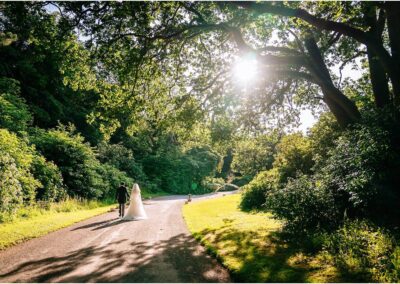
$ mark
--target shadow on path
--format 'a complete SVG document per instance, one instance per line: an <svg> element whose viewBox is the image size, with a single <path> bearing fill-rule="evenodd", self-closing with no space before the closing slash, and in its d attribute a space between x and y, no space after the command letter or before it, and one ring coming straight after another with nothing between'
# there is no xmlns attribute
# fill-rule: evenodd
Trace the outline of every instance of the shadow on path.
<svg viewBox="0 0 400 284"><path fill-rule="evenodd" d="M214 262L209 257L198 251L198 244L193 238L184 234L180 234L167 240L160 241L154 244L148 244L144 242L131 242L126 239L110 243L104 246L91 246L70 252L64 256L56 256L25 262L0 275L0 282L130 282L213 282L230 281L224 269L215 266Z"/></svg>
<svg viewBox="0 0 400 284"><path fill-rule="evenodd" d="M73 231L84 229L100 226L101 226L114 221L119 219L120 218L116 218L108 220L107 220L91 223L84 225L76 227L70 230Z"/></svg>

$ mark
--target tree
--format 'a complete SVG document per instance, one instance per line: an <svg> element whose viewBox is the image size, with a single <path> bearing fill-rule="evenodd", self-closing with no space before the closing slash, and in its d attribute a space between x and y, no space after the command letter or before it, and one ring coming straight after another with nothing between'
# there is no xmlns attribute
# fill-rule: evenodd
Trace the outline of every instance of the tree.
<svg viewBox="0 0 400 284"><path fill-rule="evenodd" d="M269 81L276 81L275 86L282 86L282 80L287 81L286 94L301 85L304 81L317 85L322 93L322 98L342 127L360 120L360 113L354 102L346 96L332 77L327 62L328 55L333 53L332 49L345 46L349 42L354 41L367 47L367 52L370 63L370 73L374 88L376 105L380 107L389 103L387 80L383 74L387 73L393 87L393 96L397 98L399 80L397 66L389 53L385 48L382 38L382 24L386 19L389 27L388 6L375 3L350 5L345 3L339 3L330 8L323 4L304 4L307 8L295 7L303 4L237 2L209 3L118 3L114 4L102 3L68 4L62 6L69 14L65 18L90 35L92 39L88 44L104 51L100 55L106 56L104 50L123 49L134 59L129 71L120 66L124 70L118 79L129 77L144 78L140 68L146 64L162 64L162 74L176 81L192 84L192 93L201 94L208 101L224 93L226 73L233 56L220 59L226 53L253 53L263 67L263 71L271 71ZM343 14L333 15L339 6L357 17L348 24L323 18L324 16L340 18ZM268 39L272 29L280 30L280 43L285 46L270 45ZM266 88L258 86L259 91L264 93L273 92L282 95L282 87ZM107 61L113 61L115 69L121 59L111 55ZM282 98L266 104L264 111L271 110L270 103L282 103ZM207 44L217 45L221 52L208 49ZM283 23L265 15L278 15ZM182 78L185 73L195 79L189 80ZM94 19L105 18L101 26ZM349 61L363 53L358 50ZM306 10L315 11L322 15L315 16ZM79 21L79 15L85 15L85 21ZM290 17L301 21L283 20ZM379 11L379 18L374 15L374 11ZM361 28L353 27L352 24L361 25ZM188 71L188 66L198 73ZM346 53L351 53L348 47ZM331 36L328 32L335 32ZM395 37L392 32L393 42ZM379 72L383 68L385 72Z"/></svg>
<svg viewBox="0 0 400 284"><path fill-rule="evenodd" d="M397 105L399 103L400 89L399 57L400 37L398 31L399 31L397 15L400 10L400 3L385 3L383 6L376 2L365 4L362 3L357 5L364 6L364 18L369 30L366 31L341 22L337 22L315 16L300 8L296 9L275 3L261 3L241 2L237 4L255 11L258 13L267 13L289 17L294 17L302 20L319 30L324 30L333 31L337 33L351 38L363 44L367 47L369 59L372 59L372 69L376 68L375 70L371 70L373 74L371 75L373 83L377 89L377 84L384 88L384 82L375 82L381 74L375 73L380 66L374 66L374 56L378 57L380 63L391 80L395 101ZM386 17L388 28L390 41L391 53L385 48L382 38L382 33L385 22ZM376 9L379 8L379 18L376 17ZM386 92L381 95L386 97ZM379 107L382 102L377 103Z"/></svg>
<svg viewBox="0 0 400 284"><path fill-rule="evenodd" d="M276 152L276 145L278 142L278 137L274 134L269 135L263 135L258 137L240 140L237 143L234 150L233 161L233 169L243 175L253 177L259 172L271 169L274 161L274 156Z"/></svg>
<svg viewBox="0 0 400 284"><path fill-rule="evenodd" d="M97 141L99 132L86 122L86 117L96 106L98 95L96 88L95 74L89 63L89 53L77 39L76 35L62 26L55 16L48 13L45 8L46 3L0 3L0 32L2 40L0 44L0 55L3 60L0 65L0 76L2 81L12 78L20 91L18 95L23 98L33 116L34 125L47 128L55 127L59 121L64 123L73 122L87 137L91 137L93 141ZM16 98L7 104L10 111L12 106L21 105ZM25 109L20 109L18 115L22 118L21 112ZM7 86L11 88L12 84L5 82ZM13 112L14 118L18 112ZM8 92L8 99L12 93ZM32 120L26 117L27 122ZM13 93L18 89L14 88Z"/></svg>

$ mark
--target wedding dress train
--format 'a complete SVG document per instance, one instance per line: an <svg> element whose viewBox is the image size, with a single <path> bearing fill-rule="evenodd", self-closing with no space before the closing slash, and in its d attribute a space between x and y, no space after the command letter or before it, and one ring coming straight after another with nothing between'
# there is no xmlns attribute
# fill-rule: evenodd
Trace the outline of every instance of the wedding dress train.
<svg viewBox="0 0 400 284"><path fill-rule="evenodd" d="M135 183L133 186L131 193L130 200L130 204L128 208L127 213L123 218L123 220L138 220L147 219L147 215L144 209L142 201L141 196L139 185Z"/></svg>

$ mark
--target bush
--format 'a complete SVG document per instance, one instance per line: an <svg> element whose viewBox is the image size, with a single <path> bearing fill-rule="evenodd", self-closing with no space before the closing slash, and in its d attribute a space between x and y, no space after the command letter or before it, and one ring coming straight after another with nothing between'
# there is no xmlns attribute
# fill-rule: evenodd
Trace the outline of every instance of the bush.
<svg viewBox="0 0 400 284"><path fill-rule="evenodd" d="M392 149L389 133L381 128L373 126L358 125L353 129L345 131L335 142L337 146L329 152L330 157L325 161L318 174L320 180L328 190L334 194L335 198L335 203L339 210L350 218L362 217L363 218L368 218L377 222L395 225L398 224L400 216L400 195L398 191L398 184L395 180L399 165L400 158L398 153Z"/></svg>
<svg viewBox="0 0 400 284"><path fill-rule="evenodd" d="M294 234L304 234L317 231L323 229L330 229L335 228L342 221L342 217L336 208L333 195L322 186L318 185L318 182L314 181L313 177L304 175L294 179L290 179L284 187L267 192L266 199L265 208L272 211L276 217L286 221L285 228L287 232Z"/></svg>
<svg viewBox="0 0 400 284"><path fill-rule="evenodd" d="M272 191L276 189L278 185L278 175L275 169L272 170L260 172L251 182L243 187L242 197L240 205L241 209L244 210L262 209L266 201L266 196L267 192Z"/></svg>
<svg viewBox="0 0 400 284"><path fill-rule="evenodd" d="M98 145L98 158L101 163L107 163L128 174L128 176L138 181L145 182L146 178L141 165L135 161L132 151L120 144L110 144L103 142Z"/></svg>
<svg viewBox="0 0 400 284"><path fill-rule="evenodd" d="M296 155L302 139L289 140L278 145L279 150L274 165L280 176L280 186L273 191L268 191L266 204L266 208L272 211L279 218L287 221L286 229L294 233L314 232L318 230L333 230L342 224L345 219L366 218L378 224L393 228L399 225L400 215L400 193L397 188L400 181L400 156L395 144L397 132L393 130L394 120L382 124L383 119L376 115L374 120L380 123L369 121L356 125L333 136L338 137L332 142L325 141L325 153L322 153L322 148L317 150L315 166L310 171L309 164L309 150L306 142ZM300 169L302 173L309 171L308 175L295 174L295 169ZM289 143L296 143L295 147ZM289 147L282 148L282 144ZM287 185L283 182L288 179Z"/></svg>
<svg viewBox="0 0 400 284"><path fill-rule="evenodd" d="M7 153L2 153L0 150L0 214L6 213L11 215L16 212L22 204L23 200L23 190L20 181L20 173L13 158Z"/></svg>
<svg viewBox="0 0 400 284"><path fill-rule="evenodd" d="M100 163L95 157L94 151L89 144L85 143L83 138L79 134L75 134L73 127L66 128L62 126L54 130L45 131L38 129L32 132L31 140L36 146L39 152L49 160L55 163L61 171L68 195L74 197L81 197L89 199L94 198L99 198L103 196L104 185L104 181L99 171Z"/></svg>
<svg viewBox="0 0 400 284"><path fill-rule="evenodd" d="M279 174L279 181L282 183L286 183L289 178L295 178L299 173L308 174L312 172L312 168L314 164L312 157L311 145L311 141L300 133L294 133L283 137L277 146L277 152L274 163L273 162L273 167L276 168Z"/></svg>
<svg viewBox="0 0 400 284"><path fill-rule="evenodd" d="M320 117L317 123L310 129L310 133L309 137L311 144L313 159L316 163L323 163L329 156L329 151L336 147L335 140L340 136L343 131L340 127L333 115L330 113L323 113Z"/></svg>
<svg viewBox="0 0 400 284"><path fill-rule="evenodd" d="M399 247L396 247L394 240L388 233L377 227L370 224L365 221L354 221L352 222L347 222L335 232L329 235L325 243L325 248L333 257L334 264L345 274L351 277L352 281L367 282L371 281L382 282L399 282L400 262Z"/></svg>
<svg viewBox="0 0 400 284"><path fill-rule="evenodd" d="M216 191L224 186L225 182L225 181L223 178L207 177L203 180L202 185L202 186L206 188L210 191Z"/></svg>
<svg viewBox="0 0 400 284"><path fill-rule="evenodd" d="M247 175L243 176L234 176L234 178L232 182L232 184L233 184L240 187L247 185L252 179L252 177Z"/></svg>
<svg viewBox="0 0 400 284"><path fill-rule="evenodd" d="M32 168L32 172L35 178L40 181L41 185L36 191L36 200L42 200L51 202L55 201L59 201L66 198L66 191L63 182L62 176L60 171L56 165L52 162L46 161L44 157L36 155L33 160Z"/></svg>
<svg viewBox="0 0 400 284"><path fill-rule="evenodd" d="M27 143L21 138L5 129L0 129L0 156L8 156L12 158L12 162L5 163L3 167L6 168L7 165L11 166L15 164L16 170L19 172L18 177L18 181L22 187L24 203L28 204L34 202L36 189L41 185L39 181L35 179L31 172L31 169L35 153L34 148L27 145ZM3 171L7 173L7 168Z"/></svg>
<svg viewBox="0 0 400 284"><path fill-rule="evenodd" d="M116 190L120 185L123 181L128 187L133 184L133 179L127 176L125 172L119 170L113 166L108 164L104 164L97 167L97 172L102 178L102 183L97 185L102 191L102 198L107 198L114 199Z"/></svg>

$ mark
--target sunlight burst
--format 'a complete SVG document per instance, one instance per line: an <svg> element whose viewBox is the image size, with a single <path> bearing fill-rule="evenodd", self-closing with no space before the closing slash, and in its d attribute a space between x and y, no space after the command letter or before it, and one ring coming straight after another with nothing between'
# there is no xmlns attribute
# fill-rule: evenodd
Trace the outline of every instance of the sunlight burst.
<svg viewBox="0 0 400 284"><path fill-rule="evenodd" d="M238 58L234 66L234 73L235 77L239 82L244 83L248 83L254 80L257 76L257 71L258 68L256 59L251 57L241 57L243 58Z"/></svg>

